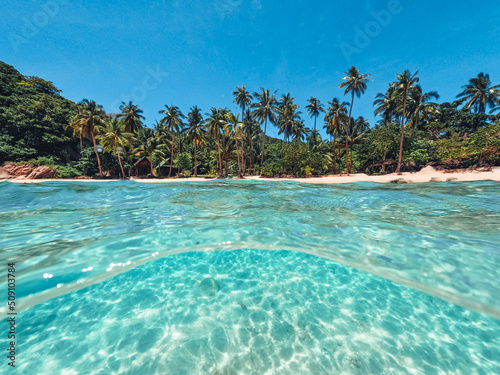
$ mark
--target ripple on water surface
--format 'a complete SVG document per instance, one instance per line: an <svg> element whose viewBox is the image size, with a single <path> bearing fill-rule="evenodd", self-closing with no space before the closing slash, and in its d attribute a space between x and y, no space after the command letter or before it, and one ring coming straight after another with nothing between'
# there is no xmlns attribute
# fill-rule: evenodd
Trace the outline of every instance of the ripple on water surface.
<svg viewBox="0 0 500 375"><path fill-rule="evenodd" d="M100 183L70 183L56 182L33 184L0 183L0 224L2 228L0 235L0 277L5 274L4 264L14 257L19 265L20 297L37 293L37 301L55 294L56 287L62 285L60 292L68 292L82 277L91 283L93 278L104 276L129 262L144 262L153 254L160 256L183 251L251 248L275 250L298 250L329 258L410 286L462 305L500 318L500 230L500 182L413 184L403 186L363 183L342 185L306 184L291 182L223 181L144 184L129 181ZM45 274L54 275L49 278L41 278Z"/></svg>
<svg viewBox="0 0 500 375"><path fill-rule="evenodd" d="M450 373L475 374L500 373L500 321L472 312L430 296L327 260L296 252L243 250L205 253L186 253L155 260L88 288L55 298L18 314L18 335L26 339L20 340L17 373L26 374L212 374L398 374L407 373L430 374Z"/></svg>

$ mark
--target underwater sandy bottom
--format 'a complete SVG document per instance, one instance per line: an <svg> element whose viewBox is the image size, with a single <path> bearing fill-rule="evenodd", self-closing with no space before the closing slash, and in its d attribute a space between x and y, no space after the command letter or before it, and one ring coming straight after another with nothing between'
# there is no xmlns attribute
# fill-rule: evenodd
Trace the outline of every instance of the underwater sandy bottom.
<svg viewBox="0 0 500 375"><path fill-rule="evenodd" d="M306 254L284 251L241 250L203 253L193 252L169 256L145 264L90 287L42 303L18 314L18 332L20 339L15 373L20 374L333 374L493 374L500 373L500 321L462 308L428 295L334 262ZM2 320L1 331L8 329Z"/></svg>

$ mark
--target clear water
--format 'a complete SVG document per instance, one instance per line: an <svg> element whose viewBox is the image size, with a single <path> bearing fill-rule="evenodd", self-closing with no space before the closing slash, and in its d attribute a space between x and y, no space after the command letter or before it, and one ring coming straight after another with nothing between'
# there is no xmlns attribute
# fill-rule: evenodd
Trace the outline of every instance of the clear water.
<svg viewBox="0 0 500 375"><path fill-rule="evenodd" d="M0 182L0 268L3 281L7 260L18 263L18 294L22 299L18 321L19 344L17 373L24 374L237 374L426 373L500 374L500 224L500 183L490 182L420 184L405 186L369 184L320 185L285 182L209 181L151 185L131 182L81 183L55 182L25 185ZM0 332L7 331L4 308L0 308Z"/></svg>

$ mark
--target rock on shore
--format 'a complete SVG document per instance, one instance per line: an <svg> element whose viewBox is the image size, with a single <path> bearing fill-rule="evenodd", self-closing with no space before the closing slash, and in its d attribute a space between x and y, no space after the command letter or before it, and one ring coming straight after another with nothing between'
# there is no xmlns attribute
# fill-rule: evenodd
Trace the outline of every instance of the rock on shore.
<svg viewBox="0 0 500 375"><path fill-rule="evenodd" d="M20 178L33 179L52 178L56 177L56 171L51 168L47 166L40 166L35 168L32 164L22 164L18 165L14 163L9 162L4 164L0 171L0 178Z"/></svg>

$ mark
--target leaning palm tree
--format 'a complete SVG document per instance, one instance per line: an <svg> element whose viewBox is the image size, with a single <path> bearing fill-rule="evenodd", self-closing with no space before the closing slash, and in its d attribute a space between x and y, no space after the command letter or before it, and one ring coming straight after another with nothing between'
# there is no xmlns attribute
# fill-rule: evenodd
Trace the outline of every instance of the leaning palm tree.
<svg viewBox="0 0 500 375"><path fill-rule="evenodd" d="M255 109L252 112L252 116L259 120L261 124L265 124L262 144L261 157L261 167L263 162L265 147L265 141L266 137L267 125L268 119L271 124L276 124L276 117L277 105L278 103L275 97L276 92L271 95L269 90L264 90L262 87L260 93L254 93L254 95L258 101L257 103L252 103L251 107Z"/></svg>
<svg viewBox="0 0 500 375"><path fill-rule="evenodd" d="M500 85L491 86L491 82L489 74L479 73L478 76L469 80L469 84L463 86L463 91L457 95L457 98L463 98L466 102L464 109L469 110L473 109L477 113L485 113L488 106L494 110L498 100L500 99Z"/></svg>
<svg viewBox="0 0 500 375"><path fill-rule="evenodd" d="M188 114L187 127L182 131L188 133L190 139L194 146L194 176L197 176L197 147L200 147L206 145L204 135L206 131L203 127L204 120L198 107L194 106Z"/></svg>
<svg viewBox="0 0 500 375"><path fill-rule="evenodd" d="M171 154L170 163L169 176L170 178L173 166L174 146L174 139L175 133L179 132L183 127L183 123L182 119L185 117L177 106L171 106L165 105L166 109L158 111L165 116L160 120L160 124L166 128L170 132L171 136Z"/></svg>
<svg viewBox="0 0 500 375"><path fill-rule="evenodd" d="M400 173L402 158L404 135L404 130L406 115L408 94L411 89L419 82L419 78L417 77L418 71L417 71L412 75L408 69L401 74L397 75L398 81L393 83L394 87L394 91L393 95L395 99L402 103L401 112L402 110L401 123L401 134L399 154L398 162L397 166L396 173Z"/></svg>
<svg viewBox="0 0 500 375"><path fill-rule="evenodd" d="M156 157L160 159L165 159L166 155L165 154L166 146L163 142L162 137L157 134L153 129L147 128L143 128L138 130L137 137L137 146L131 153L134 155L141 157L147 157L150 163L151 175L154 175L153 162L153 157Z"/></svg>
<svg viewBox="0 0 500 375"><path fill-rule="evenodd" d="M97 104L95 101L89 101L88 99L84 99L80 102L82 109L78 114L81 128L84 137L90 135L93 142L94 148L98 163L99 171L100 176L102 177L102 172L100 159L99 154L97 150L95 137L98 133L98 126L103 125L107 117L105 112L102 106Z"/></svg>
<svg viewBox="0 0 500 375"><path fill-rule="evenodd" d="M307 100L310 104L307 105L306 108L308 111L307 115L313 117L314 117L314 131L316 131L316 122L317 118L320 114L320 112L325 112L325 111L320 101L320 100L317 99L313 97Z"/></svg>
<svg viewBox="0 0 500 375"><path fill-rule="evenodd" d="M244 84L241 86L237 86L235 91L233 91L234 98L233 102L237 104L242 110L242 119L243 121L245 110L245 108L249 106L253 97L246 89Z"/></svg>
<svg viewBox="0 0 500 375"><path fill-rule="evenodd" d="M126 147L131 147L131 140L134 134L125 132L126 125L123 121L119 121L116 117L105 123L105 126L100 126L99 128L101 135L95 137L100 140L105 152L112 152L117 155L123 178L125 178L125 173L123 168L119 151L123 150L124 152Z"/></svg>
<svg viewBox="0 0 500 375"><path fill-rule="evenodd" d="M142 128L142 120L146 118L142 115L143 111L137 107L139 106L134 104L130 100L129 103L122 102L120 108L121 112L117 116L118 119L123 119L125 126L125 131L128 133L137 133L138 130Z"/></svg>
<svg viewBox="0 0 500 375"><path fill-rule="evenodd" d="M366 82L372 80L369 78L370 74L360 74L359 70L353 66L344 74L346 74L343 78L344 82L339 85L339 88L346 88L344 94L345 95L350 92L352 96L351 100L351 104L349 114L349 121L352 121L351 118L354 99L355 94L359 98L365 91L367 86ZM346 160L347 172L350 173L351 169L350 161L348 163L348 149L349 127L347 127L346 142Z"/></svg>
<svg viewBox="0 0 500 375"><path fill-rule="evenodd" d="M226 111L220 108L211 107L211 113L206 114L207 117L206 122L206 128L210 136L215 138L217 146L218 152L219 177L222 177L222 167L221 148L220 144L221 132L225 124L224 113L225 115Z"/></svg>

